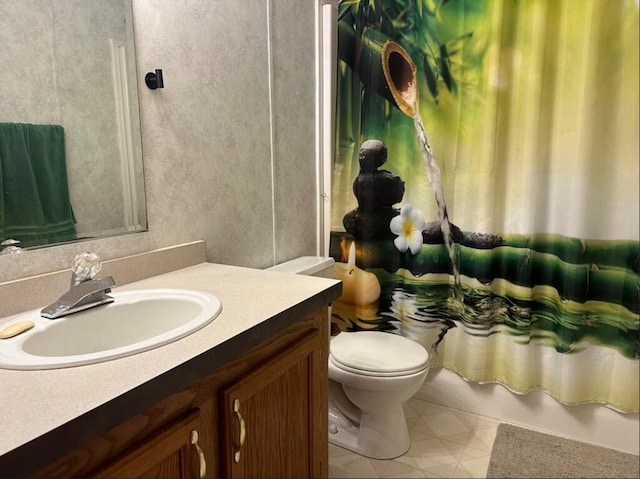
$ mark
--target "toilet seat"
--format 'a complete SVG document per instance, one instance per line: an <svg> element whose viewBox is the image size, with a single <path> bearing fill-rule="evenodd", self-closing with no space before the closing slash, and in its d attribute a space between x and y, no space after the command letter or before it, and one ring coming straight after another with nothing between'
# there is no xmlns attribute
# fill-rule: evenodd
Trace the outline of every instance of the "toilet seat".
<svg viewBox="0 0 640 479"><path fill-rule="evenodd" d="M421 345L407 338L395 334L376 331L359 331L357 332L342 332L331 340L329 360L336 367L352 373L366 376L387 377L395 377L413 374L424 370L428 365L428 353Z"/></svg>

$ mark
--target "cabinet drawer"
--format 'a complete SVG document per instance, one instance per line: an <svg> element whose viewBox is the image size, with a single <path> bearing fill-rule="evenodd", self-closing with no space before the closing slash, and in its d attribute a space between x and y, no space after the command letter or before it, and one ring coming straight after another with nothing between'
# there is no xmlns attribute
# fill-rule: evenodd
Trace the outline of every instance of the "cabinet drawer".
<svg viewBox="0 0 640 479"><path fill-rule="evenodd" d="M154 433L151 437L128 449L125 453L108 464L96 470L89 476L99 478L169 478L206 477L206 458L200 446L200 435L202 430L200 422L200 409L193 410Z"/></svg>

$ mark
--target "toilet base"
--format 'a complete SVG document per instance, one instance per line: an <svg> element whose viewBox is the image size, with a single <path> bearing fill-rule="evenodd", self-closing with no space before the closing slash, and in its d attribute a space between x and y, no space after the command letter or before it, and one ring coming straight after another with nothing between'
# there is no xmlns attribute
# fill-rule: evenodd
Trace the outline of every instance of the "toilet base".
<svg viewBox="0 0 640 479"><path fill-rule="evenodd" d="M330 404L329 421L329 443L347 449L364 456L376 459L392 459L403 455L410 449L410 438L404 411L402 405L397 405L382 411L378 411L374 414L362 412L359 425L355 424L344 416L335 406Z"/></svg>

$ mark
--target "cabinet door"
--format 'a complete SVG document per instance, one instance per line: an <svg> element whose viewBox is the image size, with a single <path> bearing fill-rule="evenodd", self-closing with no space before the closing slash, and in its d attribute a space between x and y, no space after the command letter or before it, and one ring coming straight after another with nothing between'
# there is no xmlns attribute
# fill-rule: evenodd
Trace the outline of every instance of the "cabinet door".
<svg viewBox="0 0 640 479"><path fill-rule="evenodd" d="M223 391L222 396L222 418L224 426L222 439L224 472L225 477L236 478L294 477L298 478L323 476L325 467L318 451L314 423L318 408L326 413L326 408L321 403L327 401L320 383L323 377L320 365L319 336L308 337L255 370Z"/></svg>
<svg viewBox="0 0 640 479"><path fill-rule="evenodd" d="M205 477L206 471L206 460L200 446L200 412L198 408L164 427L147 440L140 444L129 449L122 455L109 464L94 471L91 477L127 478L168 478Z"/></svg>

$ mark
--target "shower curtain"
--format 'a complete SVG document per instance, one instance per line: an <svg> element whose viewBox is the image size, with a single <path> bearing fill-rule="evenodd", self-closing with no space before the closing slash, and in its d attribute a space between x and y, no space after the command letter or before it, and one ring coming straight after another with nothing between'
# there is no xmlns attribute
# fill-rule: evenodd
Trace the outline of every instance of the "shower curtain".
<svg viewBox="0 0 640 479"><path fill-rule="evenodd" d="M332 214L330 254L336 260L335 275L343 281L343 296L333 305L332 331L379 330L411 337L430 351L432 367L445 367L474 382L497 382L518 393L541 388L564 404L600 403L622 411L639 412L640 288L638 105L638 3L634 0L342 0L339 4L338 69L336 151L332 177Z"/></svg>

